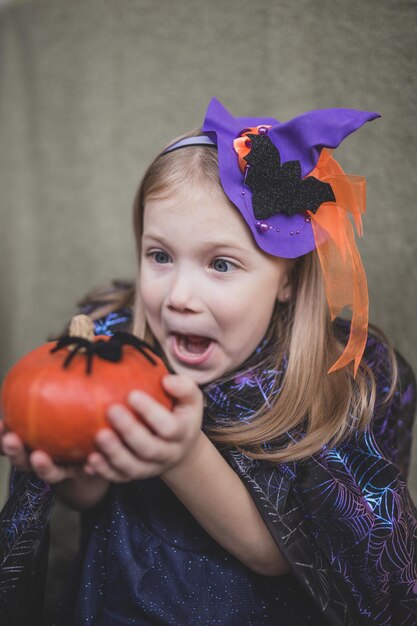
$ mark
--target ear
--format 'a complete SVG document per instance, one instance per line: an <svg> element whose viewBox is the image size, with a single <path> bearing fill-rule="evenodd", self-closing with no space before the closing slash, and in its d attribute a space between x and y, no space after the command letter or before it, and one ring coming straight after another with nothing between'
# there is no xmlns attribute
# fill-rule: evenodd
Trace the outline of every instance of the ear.
<svg viewBox="0 0 417 626"><path fill-rule="evenodd" d="M282 303L287 302L291 299L292 292L292 288L288 283L286 286L282 287L280 291L277 296L277 300Z"/></svg>
<svg viewBox="0 0 417 626"><path fill-rule="evenodd" d="M277 301L285 303L291 299L293 290L292 287L292 282L290 279L294 267L294 263L291 259L292 262L288 263L287 267L287 271L285 272L285 276L283 277L282 282L278 290L277 297Z"/></svg>

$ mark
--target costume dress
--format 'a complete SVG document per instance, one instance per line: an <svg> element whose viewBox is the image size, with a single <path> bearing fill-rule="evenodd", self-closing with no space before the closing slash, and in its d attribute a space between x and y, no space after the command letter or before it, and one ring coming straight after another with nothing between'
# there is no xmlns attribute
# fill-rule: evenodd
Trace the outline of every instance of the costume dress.
<svg viewBox="0 0 417 626"><path fill-rule="evenodd" d="M326 446L317 454L301 461L271 465L230 449L219 451L245 483L271 533L290 566L290 574L276 578L256 575L221 547L203 529L159 478L112 486L107 497L98 507L84 515L82 545L56 626L73 624L204 625L221 624L225 626L303 624L412 626L417 623L417 512L406 486L416 385L412 370L397 352L400 373L399 386L388 406L382 407L382 398L389 385L390 374L386 347L370 332L364 358L374 371L378 387L375 413L368 430L332 448ZM40 563L53 491L31 475L15 475L13 492L3 512L1 522L0 616L6 617L10 626L28 624L23 609L18 609L23 593L33 591L34 554ZM285 371L285 358L280 371L262 371L256 364L258 352L270 348L263 342L231 381L221 384L212 383L203 387L206 400L203 431L214 418L218 422L249 418L269 389ZM131 312L127 308L96 322L97 335L130 328ZM347 340L348 323L337 319L337 332Z"/></svg>
<svg viewBox="0 0 417 626"><path fill-rule="evenodd" d="M73 572L74 588L65 590L63 605L55 623L60 626L78 624L108 626L131 625L146 626L156 624L178 626L188 624L194 625L257 626L311 624L322 626L321 612L292 574L279 577L268 577L255 574L225 550L207 534L159 477L112 487L108 497L101 507L91 514L86 531L87 543Z"/></svg>

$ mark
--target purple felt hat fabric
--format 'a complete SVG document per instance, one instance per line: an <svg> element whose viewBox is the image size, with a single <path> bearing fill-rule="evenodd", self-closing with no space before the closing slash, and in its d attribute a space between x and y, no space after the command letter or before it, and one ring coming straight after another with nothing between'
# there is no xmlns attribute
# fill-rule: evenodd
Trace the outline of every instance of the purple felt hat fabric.
<svg viewBox="0 0 417 626"><path fill-rule="evenodd" d="M298 213L292 216L279 213L265 220L262 229L254 214L252 203L252 192L244 183L244 175L238 166L238 157L233 146L234 140L239 137L244 129L261 125L271 125L267 135L280 153L282 163L289 161L300 161L302 178L313 170L317 163L323 147L336 148L350 134L361 127L364 123L380 117L379 113L340 108L335 108L311 111L283 123L273 118L261 117L233 117L216 98L212 98L208 107L202 129L217 145L220 177L223 189L228 197L241 213L252 233L259 247L267 253L284 258L296 258L309 252L316 247L311 223L306 213Z"/></svg>

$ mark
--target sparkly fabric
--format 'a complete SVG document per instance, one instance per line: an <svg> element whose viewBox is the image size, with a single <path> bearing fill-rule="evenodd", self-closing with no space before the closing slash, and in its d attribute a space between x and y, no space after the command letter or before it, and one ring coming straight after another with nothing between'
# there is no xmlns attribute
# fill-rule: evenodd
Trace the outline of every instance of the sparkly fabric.
<svg viewBox="0 0 417 626"><path fill-rule="evenodd" d="M10 495L0 514L0 624L6 626L35 626L39 624L46 575L48 539L47 527L53 504L52 489L32 473L25 474L15 471L12 474Z"/></svg>
<svg viewBox="0 0 417 626"><path fill-rule="evenodd" d="M119 624L175 626L190 625L253 626L322 625L321 613L292 574L279 577L267 577L255 574L213 540L195 520L185 507L158 477L123 485L113 485L109 496L99 510L89 514L86 548L82 551L73 576L73 587L65 591L65 601L56 622L57 626L87 625L114 626Z"/></svg>
<svg viewBox="0 0 417 626"><path fill-rule="evenodd" d="M397 353L401 381L389 406L382 408L382 401L389 388L390 374L387 348L373 335L369 334L364 358L377 375L377 403L371 426L362 434L332 448L324 447L321 452L302 461L285 463L273 467L235 451L228 452L226 458L244 481L277 543L299 580L311 593L329 624L355 625L360 624L411 626L417 623L417 512L405 483L408 470L412 426L416 402L416 384L413 372L402 356ZM208 389L207 411L225 424L233 413L233 406L237 407L233 419L247 419L286 369L284 361L282 371L259 372L257 368L223 386L211 385ZM338 319L336 328L341 338L348 336L348 323ZM280 393L278 383L274 393Z"/></svg>
<svg viewBox="0 0 417 626"><path fill-rule="evenodd" d="M249 168L245 177L245 183L252 191L252 202L254 213L256 219L267 219L277 213L285 213L291 217L297 213L303 213L307 210L315 213L323 202L334 202L335 198L330 184L324 183L312 176L302 179L300 161L288 161L282 164L279 151L267 135L257 135L248 133L252 146L249 154L244 159L249 163Z"/></svg>
<svg viewBox="0 0 417 626"><path fill-rule="evenodd" d="M364 357L373 368L378 382L377 406L371 425L364 434L299 462L284 463L273 467L234 451L221 452L246 484L271 533L291 567L291 573L281 577L257 576L221 547L204 530L159 478L113 486L102 505L84 515L83 545L69 587L65 592L67 603L55 625L186 624L257 625L304 624L413 626L417 621L417 513L406 486L415 400L415 380L411 369L399 353L400 382L392 401L384 408L381 401L389 385L390 376L386 347L370 333ZM51 490L38 481L38 492L32 488L33 475L21 475L20 501L11 496L1 517L3 559L0 622L20 626L28 623L15 612L29 579L28 571L33 572L31 560L44 533L51 504ZM280 371L261 371L256 366L257 352L269 348L263 344L253 356L254 364L223 385L205 385L206 408L203 429L213 420L248 419L285 371L285 358ZM129 330L131 315L128 309L96 322L96 333L112 334L115 330ZM13 530L21 519L28 527L36 519L38 526L35 534L22 544ZM337 328L342 339L348 337L348 324L337 319ZM29 514L28 503L39 503L39 492L43 494L36 518ZM16 566L16 576L7 578L5 566Z"/></svg>

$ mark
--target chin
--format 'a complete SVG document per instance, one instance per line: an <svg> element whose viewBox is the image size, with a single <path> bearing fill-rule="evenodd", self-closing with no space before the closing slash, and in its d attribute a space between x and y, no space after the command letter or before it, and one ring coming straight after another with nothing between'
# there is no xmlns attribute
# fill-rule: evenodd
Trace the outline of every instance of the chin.
<svg viewBox="0 0 417 626"><path fill-rule="evenodd" d="M212 373L207 371L199 370L191 368L177 367L173 367L176 374L185 375L189 377L198 385L203 385L207 383L211 382L219 378L220 374Z"/></svg>
<svg viewBox="0 0 417 626"><path fill-rule="evenodd" d="M183 365L168 360L175 374L181 375L185 375L189 377L198 385L203 385L214 381L224 374L223 370L216 371L199 369L195 367L187 367Z"/></svg>

